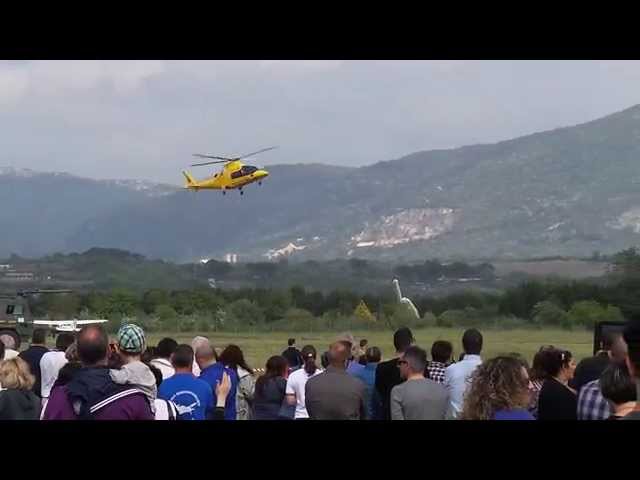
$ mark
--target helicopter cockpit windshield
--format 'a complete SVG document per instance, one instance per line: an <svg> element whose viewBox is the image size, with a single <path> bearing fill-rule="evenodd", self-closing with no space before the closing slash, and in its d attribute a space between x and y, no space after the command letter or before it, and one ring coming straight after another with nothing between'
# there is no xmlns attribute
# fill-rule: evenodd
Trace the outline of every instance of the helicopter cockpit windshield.
<svg viewBox="0 0 640 480"><path fill-rule="evenodd" d="M245 165L240 169L232 173L231 176L233 178L238 178L240 177L249 175L253 173L258 170L258 168L254 166Z"/></svg>

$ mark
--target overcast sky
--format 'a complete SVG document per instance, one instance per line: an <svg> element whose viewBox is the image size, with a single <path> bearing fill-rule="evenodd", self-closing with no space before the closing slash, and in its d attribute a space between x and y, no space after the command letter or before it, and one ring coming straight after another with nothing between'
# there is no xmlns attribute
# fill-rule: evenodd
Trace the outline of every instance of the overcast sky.
<svg viewBox="0 0 640 480"><path fill-rule="evenodd" d="M228 156L278 144L281 148L256 157L255 164L314 162L359 166L396 158L416 151L498 141L548 129L585 122L640 103L640 61L163 61L0 61L0 126L2 149L0 164L49 171L63 171L94 178L136 178L182 184L180 170L193 161L190 154L198 152ZM194 169L197 177L209 172L208 168Z"/></svg>

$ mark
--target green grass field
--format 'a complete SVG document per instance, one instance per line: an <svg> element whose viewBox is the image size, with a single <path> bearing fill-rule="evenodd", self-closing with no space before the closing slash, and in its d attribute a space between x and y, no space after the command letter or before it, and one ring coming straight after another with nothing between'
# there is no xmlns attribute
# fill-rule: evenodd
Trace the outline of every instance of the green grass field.
<svg viewBox="0 0 640 480"><path fill-rule="evenodd" d="M512 330L482 330L484 338L483 358L488 358L503 353L518 352L530 362L541 345L553 345L570 350L577 360L592 354L592 344L593 334L585 330L574 331L556 330L535 330L516 329ZM210 332L198 334L207 336L218 350L231 343L236 344L241 347L250 366L263 369L266 360L272 355L280 354L286 346L288 333L231 333ZM433 328L413 331L418 345L429 351L432 343L436 340L447 340L453 343L455 359L462 352L461 339L464 329L452 328ZM370 346L377 346L382 349L383 357L387 359L393 356L392 332L377 332L352 331L357 340L367 338ZM323 333L295 334L298 349L307 344L313 344L319 353L324 352L339 332L321 332ZM172 337L180 343L190 343L196 333L151 333L148 339L149 345L155 345L162 338L166 336Z"/></svg>

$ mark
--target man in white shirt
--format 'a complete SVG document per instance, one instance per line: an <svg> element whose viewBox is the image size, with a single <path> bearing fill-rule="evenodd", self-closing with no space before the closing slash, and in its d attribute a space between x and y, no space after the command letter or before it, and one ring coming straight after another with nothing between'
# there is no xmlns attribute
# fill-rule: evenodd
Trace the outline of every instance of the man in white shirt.
<svg viewBox="0 0 640 480"><path fill-rule="evenodd" d="M453 364L446 368L445 373L445 380L444 384L448 392L449 398L449 404L446 419L456 419L462 410L464 395L469 385L469 378L478 365L482 363L480 355L483 342L482 334L476 329L469 329L463 333L462 341L464 352L464 358L459 362Z"/></svg>
<svg viewBox="0 0 640 480"><path fill-rule="evenodd" d="M65 355L67 348L76 341L74 335L70 333L59 333L56 339L56 349L45 353L40 359L41 381L41 394L43 408L48 400L50 392L57 378L60 370L68 361Z"/></svg>
<svg viewBox="0 0 640 480"><path fill-rule="evenodd" d="M150 364L157 368L162 374L162 380L169 378L175 374L175 370L171 363L171 357L178 345L177 341L171 338L164 338L157 344L156 354L156 358L150 361Z"/></svg>

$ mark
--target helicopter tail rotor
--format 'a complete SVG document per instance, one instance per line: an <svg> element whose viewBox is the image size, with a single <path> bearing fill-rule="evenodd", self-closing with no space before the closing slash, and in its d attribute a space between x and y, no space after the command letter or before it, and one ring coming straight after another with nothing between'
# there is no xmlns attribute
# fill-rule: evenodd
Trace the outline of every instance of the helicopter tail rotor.
<svg viewBox="0 0 640 480"><path fill-rule="evenodd" d="M191 187L195 185L197 183L193 177L186 171L182 171L183 174L186 179L187 183L186 187Z"/></svg>

